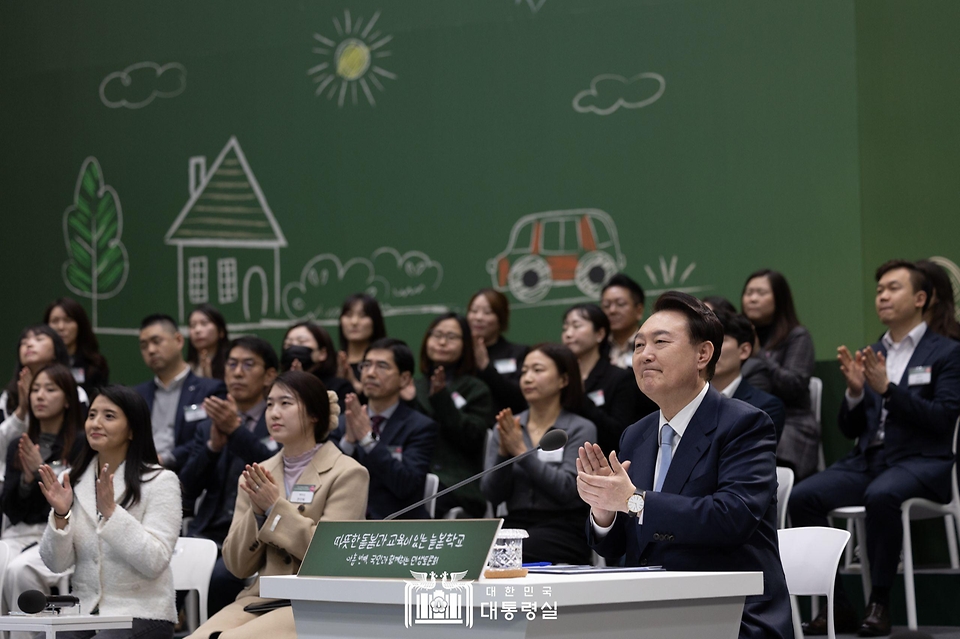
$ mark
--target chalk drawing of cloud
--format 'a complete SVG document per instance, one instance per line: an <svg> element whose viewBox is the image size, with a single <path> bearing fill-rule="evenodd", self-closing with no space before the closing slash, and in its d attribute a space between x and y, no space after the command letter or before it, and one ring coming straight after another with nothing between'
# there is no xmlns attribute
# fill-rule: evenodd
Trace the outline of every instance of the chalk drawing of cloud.
<svg viewBox="0 0 960 639"><path fill-rule="evenodd" d="M119 108L138 109L147 106L156 98L171 98L180 95L186 88L186 70L180 63L171 63L162 66L152 62L141 62L132 65L123 70L111 73L104 78L99 87L100 98L104 105L110 108Z"/></svg>
<svg viewBox="0 0 960 639"><path fill-rule="evenodd" d="M298 281L287 284L283 292L284 312L292 319L324 320L338 317L342 300L351 293L364 292L380 300L382 304L389 300L406 308L410 300L439 286L443 275L443 266L419 250L402 253L391 247L383 247L374 251L369 258L357 257L344 261L334 254L328 253L315 256L305 264Z"/></svg>
<svg viewBox="0 0 960 639"><path fill-rule="evenodd" d="M664 93L666 84L665 79L659 73L645 72L630 78L612 74L603 74L594 78L589 89L580 92L573 98L573 109L580 113L593 113L603 116L610 115L622 107L628 109L636 109L645 107L657 101ZM656 85L656 92L650 93Z"/></svg>

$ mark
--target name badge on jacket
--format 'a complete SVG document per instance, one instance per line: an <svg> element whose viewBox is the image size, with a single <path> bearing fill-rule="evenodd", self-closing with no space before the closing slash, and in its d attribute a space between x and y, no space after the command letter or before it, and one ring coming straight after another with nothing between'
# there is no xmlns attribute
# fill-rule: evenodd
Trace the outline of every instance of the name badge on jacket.
<svg viewBox="0 0 960 639"><path fill-rule="evenodd" d="M202 420L207 418L208 416L202 405L192 404L192 405L183 406L184 418L186 422L193 422Z"/></svg>
<svg viewBox="0 0 960 639"><path fill-rule="evenodd" d="M517 362L515 358L510 358L508 359L503 359L495 360L494 363L495 368L500 375L503 375L516 372L517 370Z"/></svg>
<svg viewBox="0 0 960 639"><path fill-rule="evenodd" d="M266 448L272 452L276 452L279 448L279 444L271 437L269 436L262 439L261 438L261 442Z"/></svg>
<svg viewBox="0 0 960 639"><path fill-rule="evenodd" d="M85 370L80 367L71 368L71 372L74 379L77 384L81 384L85 383Z"/></svg>
<svg viewBox="0 0 960 639"><path fill-rule="evenodd" d="M928 366L919 366L908 369L908 386L923 385L931 383L932 379L932 367Z"/></svg>
<svg viewBox="0 0 960 639"><path fill-rule="evenodd" d="M455 391L450 394L455 405L458 410L463 408L468 403L466 399L461 395Z"/></svg>
<svg viewBox="0 0 960 639"><path fill-rule="evenodd" d="M551 451L538 450L538 459L544 463L561 463L563 460L563 455L564 447L559 448L559 449Z"/></svg>
<svg viewBox="0 0 960 639"><path fill-rule="evenodd" d="M605 403L604 393L602 389L599 389L593 392L589 393L588 392L588 396L593 402L597 407L602 407Z"/></svg>
<svg viewBox="0 0 960 639"><path fill-rule="evenodd" d="M291 503L306 504L312 504L317 486L313 485L299 484L295 484L292 489L289 500Z"/></svg>
<svg viewBox="0 0 960 639"><path fill-rule="evenodd" d="M394 446L390 448L390 453L392 458L398 461L402 462L403 454L403 446Z"/></svg>

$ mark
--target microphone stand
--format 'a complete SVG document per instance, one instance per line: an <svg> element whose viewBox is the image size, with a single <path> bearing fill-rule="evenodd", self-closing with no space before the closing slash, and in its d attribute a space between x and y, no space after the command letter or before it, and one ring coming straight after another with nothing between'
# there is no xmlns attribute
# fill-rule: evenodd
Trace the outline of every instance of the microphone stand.
<svg viewBox="0 0 960 639"><path fill-rule="evenodd" d="M519 455L506 460L496 465L443 490L428 498L417 502L385 517L384 521L392 520L399 516L442 496L447 494L486 475L518 461L539 451L540 447L538 446Z"/></svg>

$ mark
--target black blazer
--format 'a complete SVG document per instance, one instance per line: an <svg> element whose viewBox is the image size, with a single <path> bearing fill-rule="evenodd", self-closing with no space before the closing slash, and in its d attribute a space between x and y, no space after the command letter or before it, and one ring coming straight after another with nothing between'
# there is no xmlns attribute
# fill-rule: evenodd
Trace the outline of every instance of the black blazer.
<svg viewBox="0 0 960 639"><path fill-rule="evenodd" d="M231 434L225 447L218 454L210 451L207 444L212 426L211 420L205 420L196 430L190 456L179 473L185 503L191 503L206 489L205 494L188 529L188 536L209 538L222 545L231 525L238 489L239 479L246 465L264 461L276 454L278 446L270 447L263 441L270 437L263 414L252 432L241 427Z"/></svg>
<svg viewBox="0 0 960 639"><path fill-rule="evenodd" d="M29 524L42 524L47 522L50 507L39 487L39 477L35 476L35 480L29 485L29 490L24 497L20 495L20 487L22 471L14 467L18 454L18 439L8 447L6 462L6 470L1 500L3 513L7 516L12 524L24 523ZM52 448L51 454L44 460L45 464L60 457L62 453L62 445L57 441ZM72 460L76 461L83 444L83 434L81 430L73 447Z"/></svg>
<svg viewBox="0 0 960 639"><path fill-rule="evenodd" d="M368 470L370 476L367 519L382 519L392 513L423 499L426 475L436 446L439 428L435 421L400 402L392 416L382 427L379 441L368 453L356 444L353 457ZM330 436L330 440L338 445L345 431L345 417L341 415L339 426ZM402 516L411 519L429 519L426 508L422 506Z"/></svg>
<svg viewBox="0 0 960 639"><path fill-rule="evenodd" d="M884 401L888 412L884 428L884 453L887 463L905 467L929 488L947 500L950 492L949 474L953 463L952 443L954 430L960 411L960 344L937 334L928 328L915 350L899 383L890 385L890 396L885 400L865 384L863 400L850 411L846 399L841 402L839 426L845 436L859 439L857 447L837 464L861 471L866 470L865 452L877 431ZM919 367L929 368L930 382L910 384L910 371ZM886 355L886 348L878 341L871 348Z"/></svg>
<svg viewBox="0 0 960 639"><path fill-rule="evenodd" d="M214 395L221 398L226 398L226 387L222 380L198 377L193 372L189 371L182 386L174 425L175 431L175 445L173 453L176 460L176 468L170 469L178 472L189 459L196 430L199 425L210 420L206 419L189 422L185 419L184 407L201 404L206 397ZM136 386L135 390L143 397L152 411L156 388L155 382L151 379Z"/></svg>
<svg viewBox="0 0 960 639"><path fill-rule="evenodd" d="M751 385L746 379L742 380L732 398L743 401L765 412L772 420L776 430L776 436L778 442L783 431L786 414L785 406L782 400Z"/></svg>
<svg viewBox="0 0 960 639"><path fill-rule="evenodd" d="M475 376L482 380L490 389L493 400L494 415L506 408L511 408L515 415L527 409L527 404L520 389L519 380L524 359L529 351L529 347L525 345L515 344L508 341L501 336L496 343L488 348L490 362L486 368L477 371ZM504 368L515 367L512 372L499 373L496 365L499 361Z"/></svg>
<svg viewBox="0 0 960 639"><path fill-rule="evenodd" d="M711 387L695 413L678 444L661 491L653 492L655 466L658 452L659 415L650 415L625 430L621 443L621 459L633 461L627 473L638 490L646 491L642 525L624 513L617 513L613 529L600 540L587 520L587 535L592 547L606 558L626 554L626 566L659 565L671 571L763 571L763 595L746 597L739 637L753 639L793 638L790 602L779 554L777 523L775 432L768 415L740 401L727 399Z"/></svg>
<svg viewBox="0 0 960 639"><path fill-rule="evenodd" d="M583 384L585 396L580 414L594 423L597 428L599 444L606 455L612 450L619 450L620 437L626 427L657 408L639 389L632 369L621 369L613 365L608 358L601 356ZM602 401L602 405L597 405L596 401Z"/></svg>

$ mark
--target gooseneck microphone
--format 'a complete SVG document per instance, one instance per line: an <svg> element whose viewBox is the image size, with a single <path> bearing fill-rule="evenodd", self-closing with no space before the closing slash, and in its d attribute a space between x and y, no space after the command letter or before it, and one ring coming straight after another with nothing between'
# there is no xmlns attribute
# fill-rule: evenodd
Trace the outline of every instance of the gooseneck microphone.
<svg viewBox="0 0 960 639"><path fill-rule="evenodd" d="M79 598L72 595L49 595L37 590L26 590L18 598L18 606L23 613L33 614L41 612L48 608L57 608L75 606L79 604Z"/></svg>
<svg viewBox="0 0 960 639"><path fill-rule="evenodd" d="M481 472L439 492L435 495L417 502L385 517L383 521L392 520L431 501L449 493L463 486L479 479L493 472L518 461L541 450L548 452L560 449L566 444L568 437L565 431L558 429L552 429L543 435L538 446Z"/></svg>

